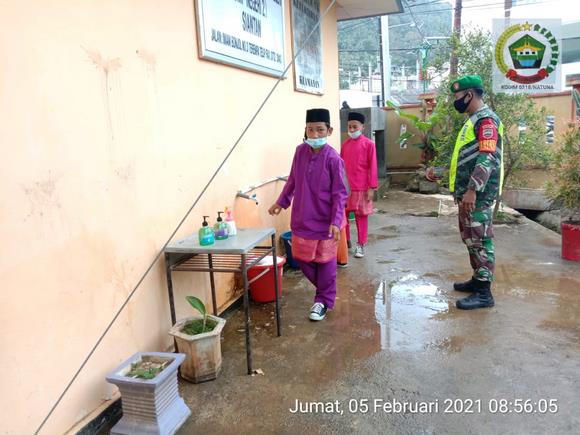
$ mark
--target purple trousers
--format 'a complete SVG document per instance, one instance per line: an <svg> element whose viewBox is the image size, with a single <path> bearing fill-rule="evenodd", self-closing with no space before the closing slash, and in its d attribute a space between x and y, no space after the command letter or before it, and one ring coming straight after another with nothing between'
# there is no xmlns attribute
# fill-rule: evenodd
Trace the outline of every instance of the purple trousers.
<svg viewBox="0 0 580 435"><path fill-rule="evenodd" d="M300 268L309 281L316 286L316 293L314 301L323 303L329 310L333 308L336 296L336 287L337 265L335 258L329 262L325 263L306 262L298 261Z"/></svg>

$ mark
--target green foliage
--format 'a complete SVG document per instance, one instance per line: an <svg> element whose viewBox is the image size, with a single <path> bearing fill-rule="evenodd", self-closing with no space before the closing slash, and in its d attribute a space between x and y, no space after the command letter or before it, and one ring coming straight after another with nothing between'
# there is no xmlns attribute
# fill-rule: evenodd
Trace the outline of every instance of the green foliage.
<svg viewBox="0 0 580 435"><path fill-rule="evenodd" d="M197 332L197 333L206 332L207 312L206 308L204 304L199 298L192 296L186 296L186 299L192 307L201 313L203 317L203 321L201 329L201 332ZM189 334L192 335L196 335L194 334ZM213 329L212 327L210 330Z"/></svg>
<svg viewBox="0 0 580 435"><path fill-rule="evenodd" d="M206 321L205 324L203 319L197 319L186 322L181 330L184 333L190 335L195 335L212 331L217 325L217 322L211 319L207 319L207 323Z"/></svg>
<svg viewBox="0 0 580 435"><path fill-rule="evenodd" d="M380 23L377 17L356 20L342 21L338 23L338 41L339 57L340 79L340 89L350 89L349 77L352 81L368 77L369 64L373 72L379 67L379 46L380 42L379 33L379 29Z"/></svg>
<svg viewBox="0 0 580 435"><path fill-rule="evenodd" d="M405 0L405 13L389 15L389 32L391 64L394 71L398 71L402 66L414 71L419 53L418 49L424 41L422 37L437 36L450 37L452 16L450 3L442 2L417 6L412 8L413 16L409 11L409 7L426 2L419 0ZM338 38L340 81L340 89L350 89L349 77L352 81L368 78L369 64L373 72L379 68L380 44L380 21L378 17L350 20L338 22ZM447 43L441 46L432 48L429 55L435 63L440 63L449 58L449 47Z"/></svg>
<svg viewBox="0 0 580 435"><path fill-rule="evenodd" d="M163 369L153 368L141 368L133 367L129 373L128 376L133 377L145 379L152 379Z"/></svg>
<svg viewBox="0 0 580 435"><path fill-rule="evenodd" d="M424 164L429 164L435 153L435 150L438 144L439 138L437 131L442 120L440 112L434 111L430 117L425 120L423 120L418 116L411 113L405 112L395 103L391 101L387 101L387 106L393 108L396 114L410 121L412 126L419 132L415 133L407 131L401 134L397 140L397 144L401 145L412 139L417 140L414 145L423 150L422 160Z"/></svg>
<svg viewBox="0 0 580 435"><path fill-rule="evenodd" d="M140 361L132 363L129 371L126 376L128 377L135 378L145 379L147 380L155 378L171 361L165 360L151 360L146 357Z"/></svg>
<svg viewBox="0 0 580 435"><path fill-rule="evenodd" d="M391 63L395 69L403 66L415 70L418 53L416 49L424 42L422 37L450 37L452 28L452 18L451 3L443 1L429 4L424 0L406 0L403 4L406 12L389 16L389 37L391 49ZM447 43L443 43L443 45L434 47L429 54L431 64L441 63L449 60L449 47ZM403 50L410 47L414 50ZM407 25L410 22L413 26ZM413 14L409 12L410 8Z"/></svg>
<svg viewBox="0 0 580 435"><path fill-rule="evenodd" d="M476 28L463 33L461 39L454 38L452 42L456 48L458 59L458 75L477 74L481 76L485 88L484 100L500 118L504 125L504 140L503 144L505 177L503 185L508 185L514 173L527 167L547 167L551 159L551 150L546 144L546 111L537 107L533 100L522 94L516 95L492 92L492 69L493 41L490 33ZM439 92L438 103L435 110L441 117L442 122L438 131L438 139L435 143L436 156L433 166L448 166L451 158L457 135L465 119L465 115L458 114L453 107L454 96L449 89L450 78L442 82Z"/></svg>
<svg viewBox="0 0 580 435"><path fill-rule="evenodd" d="M198 311L205 317L207 312L204 303L198 298L193 296L186 296L186 299L191 306Z"/></svg>
<svg viewBox="0 0 580 435"><path fill-rule="evenodd" d="M555 153L553 168L554 181L548 184L548 194L557 206L566 208L570 213L569 220L580 220L580 129L577 127L572 127L562 138L562 142L559 148Z"/></svg>

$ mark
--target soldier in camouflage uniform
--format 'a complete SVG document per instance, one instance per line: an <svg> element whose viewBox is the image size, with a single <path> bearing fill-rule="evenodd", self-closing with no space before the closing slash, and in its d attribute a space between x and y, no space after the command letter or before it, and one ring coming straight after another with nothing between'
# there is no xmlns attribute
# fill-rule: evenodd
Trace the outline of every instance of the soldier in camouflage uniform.
<svg viewBox="0 0 580 435"><path fill-rule="evenodd" d="M503 125L496 114L482 101L483 89L481 78L477 76L465 76L451 83L451 89L455 96L454 107L461 113L468 113L469 117L459 133L453 154L450 169L450 189L459 207L459 226L461 237L467 247L473 272L472 278L466 282L453 284L455 290L473 294L456 302L456 306L461 309L474 309L494 306L494 300L491 292L495 263L492 217L494 204L500 192L503 179L502 146Z"/></svg>

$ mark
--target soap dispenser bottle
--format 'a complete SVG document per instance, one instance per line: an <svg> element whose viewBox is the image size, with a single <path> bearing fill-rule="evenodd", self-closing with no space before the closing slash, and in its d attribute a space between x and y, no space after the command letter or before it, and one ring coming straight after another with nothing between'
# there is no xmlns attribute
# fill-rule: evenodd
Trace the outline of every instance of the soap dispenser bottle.
<svg viewBox="0 0 580 435"><path fill-rule="evenodd" d="M200 245L205 246L214 244L215 239L213 230L209 226L208 222L205 220L210 216L203 216L203 221L202 226L199 230L199 241Z"/></svg>
<svg viewBox="0 0 580 435"><path fill-rule="evenodd" d="M218 240L224 240L228 238L228 227L221 217L222 212L224 211L219 211L218 214L217 221L214 226L214 230L215 238Z"/></svg>
<svg viewBox="0 0 580 435"><path fill-rule="evenodd" d="M226 218L225 219L226 223L228 227L228 236L233 236L237 235L237 231L236 224L234 220L232 210L228 208L230 207L225 207Z"/></svg>

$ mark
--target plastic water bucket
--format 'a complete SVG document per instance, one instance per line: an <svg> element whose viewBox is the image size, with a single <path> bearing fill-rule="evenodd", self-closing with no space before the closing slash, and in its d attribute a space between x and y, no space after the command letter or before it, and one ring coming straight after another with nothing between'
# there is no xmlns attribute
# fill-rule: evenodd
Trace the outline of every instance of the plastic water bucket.
<svg viewBox="0 0 580 435"><path fill-rule="evenodd" d="M267 272L265 273L250 284L250 295L253 300L257 302L271 302L276 300L273 264L273 256L270 255L261 260L260 262L248 270L248 278L250 281L258 276L267 270ZM277 256L277 260L279 295L280 297L282 293L282 277L283 267L286 261L284 257Z"/></svg>
<svg viewBox="0 0 580 435"><path fill-rule="evenodd" d="M292 233L293 232L289 231L282 234L281 238L283 241L286 254L286 259L290 267L294 269L298 269L299 265L292 255L291 241L292 235Z"/></svg>
<svg viewBox="0 0 580 435"><path fill-rule="evenodd" d="M562 241L562 257L567 260L580 262L580 225L567 223L561 223Z"/></svg>

